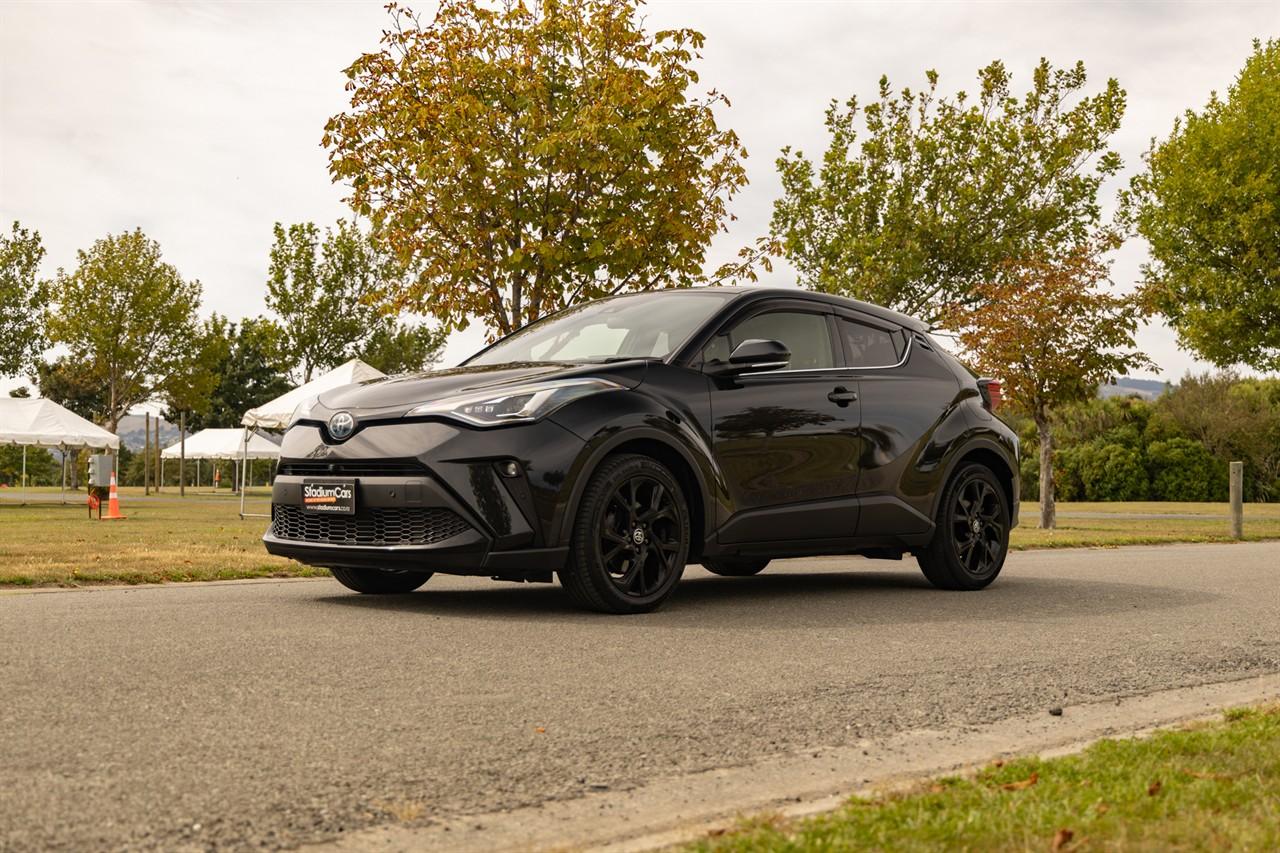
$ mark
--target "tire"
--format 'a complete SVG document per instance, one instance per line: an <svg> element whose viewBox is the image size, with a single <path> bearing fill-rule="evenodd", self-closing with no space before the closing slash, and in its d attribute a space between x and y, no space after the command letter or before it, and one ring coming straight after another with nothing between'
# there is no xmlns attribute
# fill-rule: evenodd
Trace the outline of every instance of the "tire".
<svg viewBox="0 0 1280 853"><path fill-rule="evenodd" d="M592 475L581 499L574 525L567 566L558 574L562 585L576 605L593 611L618 614L640 613L655 610L667 600L682 575L689 551L690 523L687 502L678 481L664 465L646 456L627 454L607 458Z"/></svg>
<svg viewBox="0 0 1280 853"><path fill-rule="evenodd" d="M432 572L396 572L332 567L330 571L337 580L348 589L365 594L400 594L412 592L420 587L432 577Z"/></svg>
<svg viewBox="0 0 1280 853"><path fill-rule="evenodd" d="M984 588L994 581L1002 569L1008 550L1010 513L1006 494L993 473L981 464L969 464L957 471L948 484L939 505L934 535L927 547L916 555L918 564L928 581L937 588L951 590L975 590Z"/></svg>
<svg viewBox="0 0 1280 853"><path fill-rule="evenodd" d="M770 560L765 558L726 558L715 560L704 560L701 565L708 571L714 574L727 577L744 577L756 575L760 572L769 564Z"/></svg>

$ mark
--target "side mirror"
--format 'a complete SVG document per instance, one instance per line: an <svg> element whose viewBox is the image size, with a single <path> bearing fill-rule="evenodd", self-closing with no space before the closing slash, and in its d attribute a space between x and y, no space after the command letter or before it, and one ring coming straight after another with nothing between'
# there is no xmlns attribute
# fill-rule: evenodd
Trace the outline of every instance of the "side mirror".
<svg viewBox="0 0 1280 853"><path fill-rule="evenodd" d="M791 353L784 344L776 340L749 339L739 344L731 353L728 362L718 361L711 362L706 365L706 372L723 376L785 368L789 363Z"/></svg>

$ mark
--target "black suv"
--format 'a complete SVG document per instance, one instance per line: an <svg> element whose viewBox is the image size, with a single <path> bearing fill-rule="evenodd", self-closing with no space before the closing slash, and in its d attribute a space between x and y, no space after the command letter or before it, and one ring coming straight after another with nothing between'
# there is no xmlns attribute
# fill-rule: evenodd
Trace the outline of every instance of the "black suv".
<svg viewBox="0 0 1280 853"><path fill-rule="evenodd" d="M775 558L846 553L894 560L912 552L929 581L945 589L972 590L991 584L1003 566L1019 503L1017 436L990 411L998 389L974 377L931 338L925 323L874 305L800 290L751 287L671 290L615 297L572 307L531 324L485 349L457 368L377 380L335 389L299 407L283 442L266 550L329 569L346 587L365 593L404 593L418 588L435 572L561 583L580 606L615 613L651 611L668 598L689 561L723 576L753 575Z"/></svg>

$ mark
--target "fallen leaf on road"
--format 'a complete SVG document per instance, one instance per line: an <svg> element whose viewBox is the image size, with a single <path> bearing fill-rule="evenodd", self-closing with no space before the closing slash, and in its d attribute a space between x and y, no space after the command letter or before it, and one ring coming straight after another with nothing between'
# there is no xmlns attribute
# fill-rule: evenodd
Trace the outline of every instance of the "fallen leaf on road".
<svg viewBox="0 0 1280 853"><path fill-rule="evenodd" d="M1002 789L1011 791L1016 790L1024 790L1038 783L1038 772L1034 772L1026 779L1019 781L1007 783L1002 785Z"/></svg>
<svg viewBox="0 0 1280 853"><path fill-rule="evenodd" d="M1148 796L1155 796L1162 790L1162 782L1159 780L1154 780L1149 786L1147 790Z"/></svg>
<svg viewBox="0 0 1280 853"><path fill-rule="evenodd" d="M535 727L535 733L543 734L547 732L546 731L545 727Z"/></svg>
<svg viewBox="0 0 1280 853"><path fill-rule="evenodd" d="M1067 828L1060 828L1054 835L1051 845L1051 853L1059 853L1071 842L1074 837L1073 831Z"/></svg>

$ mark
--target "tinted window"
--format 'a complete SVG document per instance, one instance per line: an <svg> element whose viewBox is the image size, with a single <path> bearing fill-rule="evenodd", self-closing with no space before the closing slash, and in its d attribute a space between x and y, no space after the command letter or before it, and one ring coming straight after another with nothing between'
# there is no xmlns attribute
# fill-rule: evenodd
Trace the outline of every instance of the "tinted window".
<svg viewBox="0 0 1280 853"><path fill-rule="evenodd" d="M733 349L744 341L752 339L778 340L792 352L788 369L796 370L830 368L834 366L829 329L825 315L808 313L779 311L756 315L736 325L726 334L718 335L703 350L704 361L727 360Z"/></svg>
<svg viewBox="0 0 1280 853"><path fill-rule="evenodd" d="M725 293L686 291L648 292L580 304L533 323L507 337L465 363L478 365L520 362L571 362L643 357L664 358L723 306L729 297Z"/></svg>
<svg viewBox="0 0 1280 853"><path fill-rule="evenodd" d="M902 360L906 350L906 338L902 330L887 330L843 318L838 321L843 338L849 365L855 367L880 367L896 365Z"/></svg>

